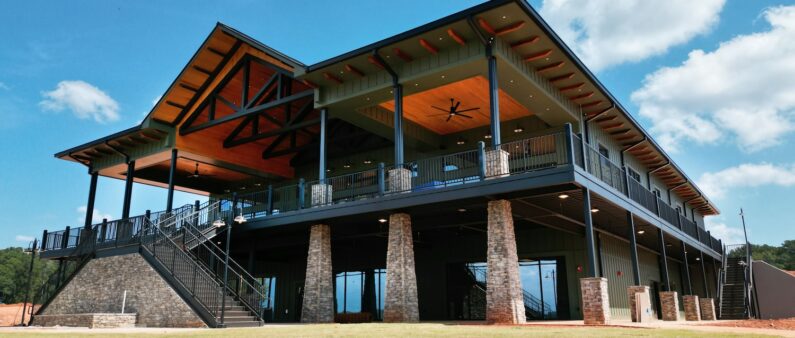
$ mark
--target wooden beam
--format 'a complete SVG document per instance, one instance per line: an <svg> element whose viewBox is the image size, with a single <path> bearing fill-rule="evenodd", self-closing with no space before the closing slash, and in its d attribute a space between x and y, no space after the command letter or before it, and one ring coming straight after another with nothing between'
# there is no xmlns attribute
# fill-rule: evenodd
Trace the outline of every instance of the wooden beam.
<svg viewBox="0 0 795 338"><path fill-rule="evenodd" d="M406 62L412 62L413 60L413 58L408 54L404 52L400 49L396 47L393 50L396 56Z"/></svg>
<svg viewBox="0 0 795 338"><path fill-rule="evenodd" d="M573 101L583 99L592 97L594 94L593 92L590 92L586 93L570 97L568 98Z"/></svg>
<svg viewBox="0 0 795 338"><path fill-rule="evenodd" d="M577 89L578 89L584 86L586 84L583 82L575 84L574 85L566 86L559 88L559 91L563 92L566 91Z"/></svg>
<svg viewBox="0 0 795 338"><path fill-rule="evenodd" d="M188 84L184 83L180 83L179 86L183 88L194 92L198 92L199 90L199 89Z"/></svg>
<svg viewBox="0 0 795 338"><path fill-rule="evenodd" d="M574 74L575 73L569 73L562 75L551 78L548 80L550 83L554 83L565 80L573 78Z"/></svg>
<svg viewBox="0 0 795 338"><path fill-rule="evenodd" d="M611 129L620 127L624 126L624 123L622 122L618 122L616 123L610 124L602 126L603 129Z"/></svg>
<svg viewBox="0 0 795 338"><path fill-rule="evenodd" d="M566 63L563 61L559 62L536 68L536 72L540 73L552 70L559 68L560 68Z"/></svg>
<svg viewBox="0 0 795 338"><path fill-rule="evenodd" d="M631 129L625 129L621 130L609 133L612 135L620 135L625 134L631 132Z"/></svg>
<svg viewBox="0 0 795 338"><path fill-rule="evenodd" d="M184 109L185 107L184 105L180 104L177 103L169 100L167 100L166 103L167 104L174 107L181 109Z"/></svg>
<svg viewBox="0 0 795 338"><path fill-rule="evenodd" d="M424 48L434 55L438 54L438 49L429 42L427 40L420 38L419 40L419 44Z"/></svg>
<svg viewBox="0 0 795 338"><path fill-rule="evenodd" d="M360 77L364 77L365 75L363 72L353 66L349 64L346 64L345 67L346 71L357 75Z"/></svg>
<svg viewBox="0 0 795 338"><path fill-rule="evenodd" d="M547 49L547 50L526 56L524 59L525 62L529 62L545 58L551 55L552 51L551 49Z"/></svg>
<svg viewBox="0 0 795 338"><path fill-rule="evenodd" d="M518 48L527 45L533 44L540 40L538 36L532 36L532 37L520 40L515 42L511 44L511 48Z"/></svg>
<svg viewBox="0 0 795 338"><path fill-rule="evenodd" d="M226 57L227 55L227 53L223 52L212 47L208 47L207 49L211 52L217 55L222 57Z"/></svg>
<svg viewBox="0 0 795 338"><path fill-rule="evenodd" d="M611 121L617 118L617 115L613 115L611 116L607 116L598 118L595 120L593 120L597 123L601 123Z"/></svg>
<svg viewBox="0 0 795 338"><path fill-rule="evenodd" d="M212 71L206 69L199 66L193 65L192 68L200 72L205 74L206 75L212 75Z"/></svg>
<svg viewBox="0 0 795 338"><path fill-rule="evenodd" d="M497 30L496 31L494 35L496 36L500 36L516 31L520 29L525 25L525 21L520 21L508 25L504 27Z"/></svg>
<svg viewBox="0 0 795 338"><path fill-rule="evenodd" d="M486 20L482 18L478 18L478 22L482 29L488 33L490 35L496 35L496 31L495 30Z"/></svg>
<svg viewBox="0 0 795 338"><path fill-rule="evenodd" d="M594 101L580 105L582 109L583 108L587 108L591 107L596 106L602 103L602 100L598 100Z"/></svg>
<svg viewBox="0 0 795 338"><path fill-rule="evenodd" d="M313 89L319 88L318 85L311 81L307 79L302 80L303 83Z"/></svg>
<svg viewBox="0 0 795 338"><path fill-rule="evenodd" d="M338 77L327 72L323 72L323 76L328 80L334 82L338 84L343 84L344 82L343 80Z"/></svg>
<svg viewBox="0 0 795 338"><path fill-rule="evenodd" d="M369 62L374 65L381 69L385 69L385 65L384 65L377 59L371 55L369 56L368 57L368 62Z"/></svg>
<svg viewBox="0 0 795 338"><path fill-rule="evenodd" d="M466 45L466 41L459 35L458 34L454 29L451 28L447 30L448 35L457 43L462 46Z"/></svg>

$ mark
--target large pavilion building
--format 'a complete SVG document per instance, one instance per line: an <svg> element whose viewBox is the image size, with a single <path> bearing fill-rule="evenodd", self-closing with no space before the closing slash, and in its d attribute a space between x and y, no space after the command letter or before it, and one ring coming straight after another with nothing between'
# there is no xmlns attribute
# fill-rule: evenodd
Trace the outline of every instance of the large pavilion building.
<svg viewBox="0 0 795 338"><path fill-rule="evenodd" d="M608 323L612 318L661 319L714 319L724 248L704 227L704 217L718 214L717 208L524 0L496 0L479 5L316 64L306 65L220 23L216 26L141 124L58 153L55 157L87 166L90 177L86 223L44 232L41 256L61 261L59 270L35 296L43 304L33 322L42 325L101 325L108 322L155 326L242 326L273 322L319 322L484 320L493 323L522 323L528 320L583 320L587 323ZM122 218L91 225L98 176L125 180ZM134 182L168 189L162 210L131 215ZM208 202L173 206L174 190L208 195Z"/></svg>

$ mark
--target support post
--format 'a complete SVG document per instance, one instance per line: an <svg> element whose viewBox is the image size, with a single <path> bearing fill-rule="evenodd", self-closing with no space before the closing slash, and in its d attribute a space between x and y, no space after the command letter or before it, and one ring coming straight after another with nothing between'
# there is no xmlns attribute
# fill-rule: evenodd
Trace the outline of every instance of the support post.
<svg viewBox="0 0 795 338"><path fill-rule="evenodd" d="M91 177L90 181L89 194L86 209L86 213L84 225L87 230L91 227L93 220L93 214L95 202L96 192L98 177L98 172L91 172Z"/></svg>
<svg viewBox="0 0 795 338"><path fill-rule="evenodd" d="M25 319L27 308L27 304L30 300L30 296L32 277L35 260L37 249L37 239L34 239L32 247L30 264L29 265L28 276L26 286L26 291L24 299L22 313L22 317L20 325L26 326ZM31 313L33 309L33 304L31 304Z"/></svg>
<svg viewBox="0 0 795 338"><path fill-rule="evenodd" d="M268 185L267 192L267 197L266 214L268 215L272 215L273 211L273 187L272 185Z"/></svg>
<svg viewBox="0 0 795 338"><path fill-rule="evenodd" d="M325 184L326 178L326 165L327 157L326 148L327 128L328 108L322 108L320 111L319 151L319 171L318 176L320 184Z"/></svg>
<svg viewBox="0 0 795 338"><path fill-rule="evenodd" d="M176 172L178 151L175 147L171 153L171 158L169 172L169 176L167 197L167 201L166 212L171 213L173 209L174 184L174 182Z"/></svg>
<svg viewBox="0 0 795 338"><path fill-rule="evenodd" d="M692 285L690 275L689 264L687 258L687 253L685 241L681 241L683 260L682 266L684 271L685 285L683 285L687 288L683 291L687 295L692 295Z"/></svg>
<svg viewBox="0 0 795 338"><path fill-rule="evenodd" d="M396 77L395 80L393 90L395 104L394 119L394 148L395 153L394 155L395 167L404 163L403 120L403 90L402 85L398 84Z"/></svg>
<svg viewBox="0 0 795 338"><path fill-rule="evenodd" d="M122 219L128 219L130 215L130 211L131 197L133 185L133 180L135 168L135 161L133 160L128 162L127 168L127 172L125 182L125 188L123 204L122 213Z"/></svg>
<svg viewBox="0 0 795 338"><path fill-rule="evenodd" d="M297 209L302 209L304 208L305 196L305 180L302 178L300 178L298 184L298 204Z"/></svg>
<svg viewBox="0 0 795 338"><path fill-rule="evenodd" d="M378 165L378 188L379 196L383 196L385 193L386 186L385 179L385 164L381 161Z"/></svg>
<svg viewBox="0 0 795 338"><path fill-rule="evenodd" d="M583 207L585 230L587 258L587 272L586 276L593 278L597 277L597 272L596 255L594 239L594 231L592 218L590 194L590 189L586 188L582 188L583 200Z"/></svg>
<svg viewBox="0 0 795 338"><path fill-rule="evenodd" d="M481 180L485 180L486 178L486 173L487 169L486 162L487 162L485 148L485 143L482 141L478 141L478 151L479 171L479 175Z"/></svg>
<svg viewBox="0 0 795 338"><path fill-rule="evenodd" d="M228 271L230 250L230 246L232 225L235 222L231 219L230 219L228 223L226 231L225 252L224 261L223 284L222 300L220 322L222 326L225 326L225 305L228 292L227 293L228 284ZM232 200L233 198L231 218L234 213L237 207L237 193L233 191Z"/></svg>
<svg viewBox="0 0 795 338"><path fill-rule="evenodd" d="M639 262L637 248L636 231L633 214L629 211L627 211L627 221L629 225L630 232L629 236L630 242L630 249L631 259L633 271L633 277L634 285L638 286L641 285L641 280L639 266Z"/></svg>
<svg viewBox="0 0 795 338"><path fill-rule="evenodd" d="M572 126L569 122L564 125L564 134L566 145L566 156L568 164L575 166L574 151L574 147Z"/></svg>
<svg viewBox="0 0 795 338"><path fill-rule="evenodd" d="M667 262L666 246L664 238L664 233L662 229L658 229L658 234L660 249L660 253L661 257L660 258L662 261L661 266L662 270L661 272L662 276L663 288L662 286L663 291L671 291L670 286L669 275L668 271Z"/></svg>
<svg viewBox="0 0 795 338"><path fill-rule="evenodd" d="M705 297L706 298L711 298L711 297L708 285L708 281L706 273L706 268L705 266L703 253L701 250L699 253L699 259L701 267L702 274L703 280L703 289Z"/></svg>
<svg viewBox="0 0 795 338"><path fill-rule="evenodd" d="M486 48L487 49L488 71L489 90L490 110L490 121L491 143L492 149L497 150L499 145L501 144L500 127L499 95L499 90L497 74L497 62L492 50L493 43L489 43Z"/></svg>

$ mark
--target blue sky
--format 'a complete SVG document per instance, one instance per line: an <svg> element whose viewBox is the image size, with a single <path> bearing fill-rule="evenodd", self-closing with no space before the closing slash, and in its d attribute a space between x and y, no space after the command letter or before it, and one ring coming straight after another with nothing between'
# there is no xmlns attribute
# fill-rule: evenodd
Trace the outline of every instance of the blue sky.
<svg viewBox="0 0 795 338"><path fill-rule="evenodd" d="M387 2L339 1L82 1L78 7L72 2L19 1L6 3L0 15L0 29L3 33L0 55L0 212L7 218L0 226L0 247L25 244L44 230L81 225L89 179L84 166L52 158L54 153L132 126L143 118L219 20L309 65L471 6L480 1L402 1L399 7ZM795 237L790 208L795 187L795 115L795 5L781 1L650 1L604 2L535 0L531 2L613 93L666 148L680 166L708 192L723 214L708 221L708 229L732 242L740 239L738 210L744 207L752 242L774 244ZM121 211L123 185L121 181L100 178L95 214L118 218ZM132 214L165 208L165 190L136 184L133 196ZM196 196L177 194L177 204L190 203ZM87 95L91 105L81 107L82 94Z"/></svg>

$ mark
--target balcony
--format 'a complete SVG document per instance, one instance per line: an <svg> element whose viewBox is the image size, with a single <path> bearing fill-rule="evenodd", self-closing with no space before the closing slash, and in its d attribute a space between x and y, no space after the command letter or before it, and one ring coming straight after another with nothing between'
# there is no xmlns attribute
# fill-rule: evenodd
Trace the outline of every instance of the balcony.
<svg viewBox="0 0 795 338"><path fill-rule="evenodd" d="M286 216L309 209L314 210L362 201L378 199L437 190L478 184L488 180L498 180L517 175L540 175L557 170L577 171L592 176L604 186L635 202L655 216L717 252L722 252L722 243L678 212L627 174L626 169L606 158L590 145L585 143L567 127L562 130L555 130L520 140L504 143L497 147L507 155L507 165L495 165L494 150L486 148L481 141L475 149L393 165L379 164L368 170L311 181L300 179L298 183L276 187L269 186L267 190L252 192L236 196L242 215L252 222L268 219L275 216ZM100 246L110 247L127 245L135 242L141 227L141 217L154 219L165 212L161 212L124 220L117 220L93 226L99 231ZM45 250L65 250L79 245L81 231L67 230L47 233ZM232 205L226 198L224 205Z"/></svg>

